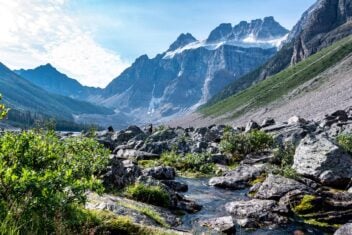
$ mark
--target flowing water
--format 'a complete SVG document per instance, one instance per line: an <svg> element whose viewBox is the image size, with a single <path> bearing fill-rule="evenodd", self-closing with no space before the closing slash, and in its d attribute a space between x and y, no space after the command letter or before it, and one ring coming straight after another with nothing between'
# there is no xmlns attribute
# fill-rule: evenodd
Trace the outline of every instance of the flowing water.
<svg viewBox="0 0 352 235"><path fill-rule="evenodd" d="M189 188L188 192L184 193L187 198L195 201L203 206L202 210L200 212L193 214L186 214L182 219L182 225L178 227L178 229L187 230L192 230L194 234L200 234L203 232L208 234L205 228L198 225L198 220L226 216L230 215L225 210L225 203L237 200L245 200L249 198L246 195L249 189L241 190L228 190L212 187L208 185L208 179L205 178L201 179L178 178L177 180L187 184ZM312 227L298 223L293 223L286 226L280 226L274 229L269 229L245 230L238 227L235 229L237 230L236 234L251 235L292 235L297 230L303 231L305 235L321 235L325 234L324 232Z"/></svg>

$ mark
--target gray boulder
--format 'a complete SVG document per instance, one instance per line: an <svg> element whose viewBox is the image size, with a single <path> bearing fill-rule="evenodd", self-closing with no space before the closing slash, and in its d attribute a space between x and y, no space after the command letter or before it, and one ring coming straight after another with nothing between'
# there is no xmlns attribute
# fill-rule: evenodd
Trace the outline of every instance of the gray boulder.
<svg viewBox="0 0 352 235"><path fill-rule="evenodd" d="M234 222L231 216L224 216L226 217L221 217L203 220L202 219L199 223L201 226L209 228L209 229L220 233L231 234L235 234L235 230L236 231Z"/></svg>
<svg viewBox="0 0 352 235"><path fill-rule="evenodd" d="M314 137L307 136L299 145L296 150L293 167L297 172L299 174L318 181L324 185L341 188L345 188L350 183L352 176L352 157L337 146L325 137L320 136Z"/></svg>
<svg viewBox="0 0 352 235"><path fill-rule="evenodd" d="M126 186L135 182L137 178L141 175L141 171L139 167L133 161L129 160L123 160L119 158L115 157L113 157L110 162L110 167L109 165L108 171L104 176L104 184L108 187L110 187L120 189Z"/></svg>
<svg viewBox="0 0 352 235"><path fill-rule="evenodd" d="M172 180L162 180L161 182L169 188L177 192L187 192L188 190L188 185L184 183L178 181Z"/></svg>
<svg viewBox="0 0 352 235"><path fill-rule="evenodd" d="M226 211L232 215L236 221L240 226L250 228L254 228L274 225L277 224L282 224L287 223L287 218L282 216L278 214L276 201L272 200L265 200L254 199L247 201L236 201L228 203L225 206Z"/></svg>
<svg viewBox="0 0 352 235"><path fill-rule="evenodd" d="M352 223L347 223L349 224L346 224L339 228L334 234L335 235L351 235L352 233Z"/></svg>
<svg viewBox="0 0 352 235"><path fill-rule="evenodd" d="M220 177L214 177L210 179L209 184L209 185L222 188L238 189L242 189L247 187L249 186L249 182L257 177L262 173L263 173L265 169L265 165L261 164L257 164L259 165L242 165L237 168L233 171L228 172L224 176Z"/></svg>
<svg viewBox="0 0 352 235"><path fill-rule="evenodd" d="M287 193L294 190L307 191L309 191L309 188L303 184L296 181L292 179L289 179L279 175L273 175L271 173L261 185L257 191L256 195L255 193L255 198L262 199L270 199L277 200L279 199Z"/></svg>
<svg viewBox="0 0 352 235"><path fill-rule="evenodd" d="M171 180L175 179L176 173L175 169L171 167L165 166L160 166L156 167L150 168L143 170L143 175L152 177L159 180Z"/></svg>
<svg viewBox="0 0 352 235"><path fill-rule="evenodd" d="M117 151L116 156L119 158L123 158L135 160L139 161L140 160L148 160L158 158L161 156L159 155L137 150L129 149L121 149Z"/></svg>

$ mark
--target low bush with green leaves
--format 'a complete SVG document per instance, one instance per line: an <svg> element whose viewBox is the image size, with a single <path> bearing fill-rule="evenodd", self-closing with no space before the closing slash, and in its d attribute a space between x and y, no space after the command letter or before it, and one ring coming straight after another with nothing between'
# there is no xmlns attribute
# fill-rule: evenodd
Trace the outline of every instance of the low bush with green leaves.
<svg viewBox="0 0 352 235"><path fill-rule="evenodd" d="M138 161L139 165L145 168L153 167L162 165L165 166L169 166L175 168L179 174L188 177L203 177L216 174L218 169L214 163L211 163L209 154L202 153L200 154L190 153L185 155L177 154L176 151L172 151L168 152L164 152L159 159L155 160L144 160Z"/></svg>
<svg viewBox="0 0 352 235"><path fill-rule="evenodd" d="M278 165L279 165L278 171L278 175L279 174L288 178L292 178L293 179L297 178L297 173L292 167L292 166L294 162L295 146L292 144L287 144L283 146L280 146L274 153L274 163Z"/></svg>
<svg viewBox="0 0 352 235"><path fill-rule="evenodd" d="M0 120L4 118L7 114L8 112L8 110L4 104L0 103ZM0 102L2 98L1 94L0 93Z"/></svg>
<svg viewBox="0 0 352 235"><path fill-rule="evenodd" d="M136 184L129 186L125 189L125 194L128 198L143 202L154 205L159 206L165 207L169 207L170 203L170 196L168 192L166 190L159 186L151 186L140 183L136 183Z"/></svg>
<svg viewBox="0 0 352 235"><path fill-rule="evenodd" d="M216 168L214 164L210 162L210 155L208 154L202 153L198 154L194 153L189 153L183 156L176 153L177 152L171 151L173 152L169 152L163 153L159 161L160 163L164 165L173 167L182 173L186 173L187 176L188 175L203 175L214 174L216 170Z"/></svg>
<svg viewBox="0 0 352 235"><path fill-rule="evenodd" d="M233 131L229 130L225 132L223 138L220 143L220 147L221 151L227 154L231 154L236 160L242 160L245 155L252 153L260 153L270 149L274 146L274 141L272 136L262 131L257 130L247 133L237 133Z"/></svg>
<svg viewBox="0 0 352 235"><path fill-rule="evenodd" d="M339 135L337 139L338 145L342 148L347 152L350 154L352 154L352 134L342 134L340 135Z"/></svg>
<svg viewBox="0 0 352 235"><path fill-rule="evenodd" d="M0 137L0 222L0 233L23 233L27 234L48 233L55 233L60 224L68 224L67 219L73 208L85 204L87 190L103 191L103 186L97 176L105 169L108 162L109 152L93 139L87 138L68 138L61 141L53 131L25 131L20 133L6 133Z"/></svg>

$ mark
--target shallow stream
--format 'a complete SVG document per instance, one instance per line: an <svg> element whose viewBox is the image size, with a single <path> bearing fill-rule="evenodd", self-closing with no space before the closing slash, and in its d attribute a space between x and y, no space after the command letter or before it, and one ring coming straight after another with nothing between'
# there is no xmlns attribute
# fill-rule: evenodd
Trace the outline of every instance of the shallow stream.
<svg viewBox="0 0 352 235"><path fill-rule="evenodd" d="M193 214L186 214L182 219L182 225L178 227L178 229L187 230L192 230L194 234L200 234L203 232L207 233L206 229L199 226L197 221L203 219L220 217L229 215L225 210L225 204L232 201L249 199L246 195L249 189L241 190L229 190L221 189L209 186L207 178L198 179L178 178L177 180L187 184L189 188L188 192L184 193L187 198L195 201L203 206L203 208L200 212ZM317 229L297 222L294 222L285 226L280 226L274 229L268 229L246 230L237 227L236 235L287 235L293 235L296 230L303 231L305 235L322 235L326 233Z"/></svg>

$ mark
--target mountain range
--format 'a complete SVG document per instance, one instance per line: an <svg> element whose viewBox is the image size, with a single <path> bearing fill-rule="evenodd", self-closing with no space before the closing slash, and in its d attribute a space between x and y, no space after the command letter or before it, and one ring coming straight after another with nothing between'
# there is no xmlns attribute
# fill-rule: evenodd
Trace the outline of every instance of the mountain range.
<svg viewBox="0 0 352 235"><path fill-rule="evenodd" d="M237 25L221 24L211 32L208 38L204 40L198 40L189 33L181 34L170 46L168 50L151 58L146 55L141 56L119 76L114 79L106 88L102 89L84 87L76 81L59 72L49 64L29 70L18 70L14 72L38 86L50 92L67 96L77 99L94 102L95 104L114 109L117 114L113 115L120 125L124 120L133 120L140 123L149 122L166 119L194 110L201 105L207 102L211 97L219 92L227 85L261 65L275 55L281 42L285 40L289 31L283 27L272 17L268 17L248 22L243 21ZM101 123L106 122L107 118L111 121L111 117L101 116ZM100 118L94 115L95 122ZM89 119L93 117L85 116Z"/></svg>
<svg viewBox="0 0 352 235"><path fill-rule="evenodd" d="M61 95L50 93L36 85L21 77L1 63L0 64L0 91L7 106L11 108L10 112L19 112L22 116L29 112L33 115L53 117L60 120L72 121L73 123L75 115L88 114L93 114L106 115L113 114L113 111L105 107L92 104L84 101L80 101Z"/></svg>
<svg viewBox="0 0 352 235"><path fill-rule="evenodd" d="M199 40L189 33L183 33L172 43L166 51L159 54L153 58L143 55L136 59L133 64L113 80L104 89L87 87L62 73L49 64L28 70L17 70L13 73L0 71L0 75L7 78L6 86L10 84L9 77L15 77L15 81L27 82L18 95L30 93L35 97L25 100L13 98L6 88L0 91L10 105L57 116L73 119L80 122L93 122L103 125L111 125L122 127L132 123L163 122L193 112L198 112L200 106L203 113L207 113L207 109L212 110L231 99L239 93L299 63L314 54L346 37L352 33L352 25L351 21L352 9L351 0L319 0L306 11L290 32L271 17L253 20L249 22L243 21L235 25L228 23L221 24L212 31L206 39ZM46 99L51 106L46 108L45 104L33 105L26 107L27 100L37 100L37 96L44 97L44 93L51 98ZM83 101L87 101L95 104L85 103L75 110L71 107ZM62 110L63 115L58 115L58 109ZM40 90L28 92L34 87ZM59 100L60 105L53 105Z"/></svg>

